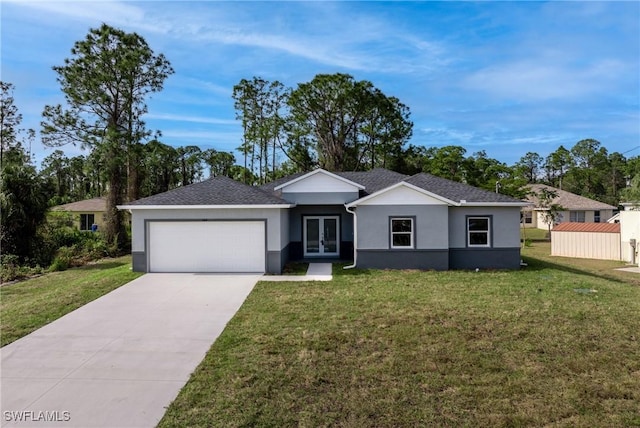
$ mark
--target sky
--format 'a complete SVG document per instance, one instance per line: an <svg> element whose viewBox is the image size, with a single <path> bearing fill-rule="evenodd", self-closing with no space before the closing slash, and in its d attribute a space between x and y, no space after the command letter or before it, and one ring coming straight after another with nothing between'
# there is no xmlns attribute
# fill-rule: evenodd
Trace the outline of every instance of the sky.
<svg viewBox="0 0 640 428"><path fill-rule="evenodd" d="M233 107L232 88L241 80L258 76L294 88L319 74L348 73L358 80L368 80L389 96L394 96L410 108L414 128L411 144L428 147L463 146L469 155L484 150L488 156L511 165L529 151L546 156L561 145L569 148L584 138L595 138L610 152L619 151L628 157L640 155L640 2L567 2L407 2L317 1L257 2L179 1L43 2L0 0L1 81L13 83L15 103L23 117L22 127L39 130L43 106L65 103L53 66L63 65L75 42L84 39L90 29L105 24L142 35L156 54L163 53L176 71L166 80L163 91L152 95L145 121L150 129L162 131L161 141L174 146L196 145L205 150L234 151L242 142L242 130ZM55 150L41 146L39 135L31 149L37 163ZM64 146L66 156L82 154L79 147Z"/></svg>

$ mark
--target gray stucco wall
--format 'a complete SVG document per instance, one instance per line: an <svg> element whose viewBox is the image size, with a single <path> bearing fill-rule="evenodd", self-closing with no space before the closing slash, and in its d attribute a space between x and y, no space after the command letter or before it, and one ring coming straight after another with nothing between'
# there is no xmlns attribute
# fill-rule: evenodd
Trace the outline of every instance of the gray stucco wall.
<svg viewBox="0 0 640 428"><path fill-rule="evenodd" d="M146 221L151 220L249 220L253 219L260 220L266 220L267 246L267 252L266 256L267 264L266 270L270 273L280 273L283 266L287 259L287 251L282 251L288 244L288 223L289 219L287 209L226 209L186 209L182 210L172 209L132 210L132 247L133 267L134 271L147 271L146 234Z"/></svg>
<svg viewBox="0 0 640 428"><path fill-rule="evenodd" d="M451 269L519 269L521 260L520 247L513 248L462 248L450 249L449 254L449 265Z"/></svg>
<svg viewBox="0 0 640 428"><path fill-rule="evenodd" d="M435 270L449 270L449 251L445 249L439 250L359 250L357 264L358 268L369 269L412 269Z"/></svg>
<svg viewBox="0 0 640 428"><path fill-rule="evenodd" d="M432 205L410 205L404 206L382 205L362 206L357 207L358 241L357 246L358 250L390 250L390 217L415 217L414 231L415 250L440 249L448 249L449 245L448 222L448 206ZM392 252L400 251L405 252L409 250L392 250Z"/></svg>
<svg viewBox="0 0 640 428"><path fill-rule="evenodd" d="M383 268L402 269L406 268L443 270L450 269L518 269L520 265L520 207L459 207L437 206L359 206L357 210L358 232L358 253L357 266L361 268ZM415 249L390 249L390 232L389 217L415 217ZM468 216L489 216L491 220L491 248L467 247L466 220Z"/></svg>
<svg viewBox="0 0 640 428"><path fill-rule="evenodd" d="M466 207L449 207L449 244L451 248L467 248L467 231L466 220L467 216L490 216L492 219L491 231L492 243L492 248L520 248L520 207Z"/></svg>

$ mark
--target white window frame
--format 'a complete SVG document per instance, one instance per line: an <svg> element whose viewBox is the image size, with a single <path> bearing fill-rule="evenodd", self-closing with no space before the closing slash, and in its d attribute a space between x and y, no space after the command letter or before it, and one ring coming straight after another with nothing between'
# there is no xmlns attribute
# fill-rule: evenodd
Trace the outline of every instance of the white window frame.
<svg viewBox="0 0 640 428"><path fill-rule="evenodd" d="M491 247L491 216L468 216L466 219L467 244L468 247ZM487 220L487 227L486 231L484 230L475 230L471 231L469 228L469 224L470 220L480 220L478 219ZM487 237L487 241L486 244L471 244L471 233L485 233Z"/></svg>
<svg viewBox="0 0 640 428"><path fill-rule="evenodd" d="M533 224L533 211L523 211L523 224Z"/></svg>
<svg viewBox="0 0 640 428"><path fill-rule="evenodd" d="M415 229L415 223L414 218L410 217L390 217L390 248L395 249L413 249L415 245L414 235ZM411 230L408 232L393 232L393 225L394 221L405 221L410 220ZM406 246L402 245L403 246L394 245L394 241L393 239L395 235L409 235L410 239L410 245Z"/></svg>

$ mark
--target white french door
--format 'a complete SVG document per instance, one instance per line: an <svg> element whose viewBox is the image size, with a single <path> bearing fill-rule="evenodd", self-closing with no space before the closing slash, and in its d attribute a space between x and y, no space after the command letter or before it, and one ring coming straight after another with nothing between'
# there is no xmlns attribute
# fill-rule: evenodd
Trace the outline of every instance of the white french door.
<svg viewBox="0 0 640 428"><path fill-rule="evenodd" d="M305 216L303 219L303 237L304 257L323 256L339 256L339 216Z"/></svg>

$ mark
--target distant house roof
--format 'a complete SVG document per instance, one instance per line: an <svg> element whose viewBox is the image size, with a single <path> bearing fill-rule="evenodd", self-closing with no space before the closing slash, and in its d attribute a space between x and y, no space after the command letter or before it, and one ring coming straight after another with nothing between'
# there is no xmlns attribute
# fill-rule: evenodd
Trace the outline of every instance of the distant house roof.
<svg viewBox="0 0 640 428"><path fill-rule="evenodd" d="M558 196L552 202L561 206L567 210L613 210L618 208L616 207L566 191L542 184L529 184L528 186L532 192L539 193L541 189L545 188L556 192ZM527 195L527 200L535 204L535 206L539 206L539 198L535 195Z"/></svg>
<svg viewBox="0 0 640 428"><path fill-rule="evenodd" d="M163 193L130 202L125 206L143 206L176 205L181 206L194 205L209 205L213 206L222 205L290 205L288 202L257 187L247 185L223 176L209 178L204 181L176 188Z"/></svg>
<svg viewBox="0 0 640 428"><path fill-rule="evenodd" d="M620 223L587 223L569 222L565 222L554 226L551 232L586 232L609 233L620 233Z"/></svg>
<svg viewBox="0 0 640 428"><path fill-rule="evenodd" d="M82 212L101 212L106 211L106 197L96 197L98 198L89 199L65 204L56 206L52 208L52 210L59 211Z"/></svg>

